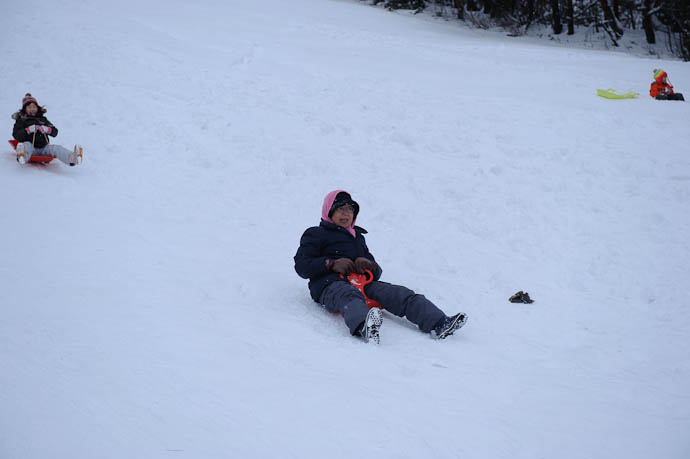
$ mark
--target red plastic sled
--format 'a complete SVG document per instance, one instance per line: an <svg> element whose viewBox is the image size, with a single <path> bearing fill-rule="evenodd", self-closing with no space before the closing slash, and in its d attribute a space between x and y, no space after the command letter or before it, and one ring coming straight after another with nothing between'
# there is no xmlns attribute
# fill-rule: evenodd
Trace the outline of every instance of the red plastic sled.
<svg viewBox="0 0 690 459"><path fill-rule="evenodd" d="M349 282L359 290L365 298L367 306L370 308L382 308L382 306L376 301L372 299L368 298L364 292L364 287L373 281L374 277L373 273L369 270L365 270L365 274L351 273L348 277Z"/></svg>
<svg viewBox="0 0 690 459"><path fill-rule="evenodd" d="M42 163L46 164L51 162L54 158L54 157L46 155L41 155L35 154L33 155L32 155L28 162L31 163ZM19 142L20 141L12 139L14 140L8 140L8 141L12 146L15 150Z"/></svg>

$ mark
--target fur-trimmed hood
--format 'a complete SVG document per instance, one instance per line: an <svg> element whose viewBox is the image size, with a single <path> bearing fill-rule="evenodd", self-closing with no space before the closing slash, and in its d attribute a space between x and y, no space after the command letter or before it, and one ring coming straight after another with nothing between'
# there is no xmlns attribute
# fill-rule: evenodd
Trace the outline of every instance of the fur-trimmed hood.
<svg viewBox="0 0 690 459"><path fill-rule="evenodd" d="M15 112L11 115L12 119L16 121L16 120L29 118L29 115L24 112L25 111L20 110ZM44 108L43 107L39 107L39 113L38 113L33 117L38 118L45 118L44 114L48 111Z"/></svg>
<svg viewBox="0 0 690 459"><path fill-rule="evenodd" d="M29 116L26 113L23 108L11 114L11 119L17 120L21 117L25 118ZM46 107L38 106L38 111L36 115L37 118L43 117L47 111Z"/></svg>

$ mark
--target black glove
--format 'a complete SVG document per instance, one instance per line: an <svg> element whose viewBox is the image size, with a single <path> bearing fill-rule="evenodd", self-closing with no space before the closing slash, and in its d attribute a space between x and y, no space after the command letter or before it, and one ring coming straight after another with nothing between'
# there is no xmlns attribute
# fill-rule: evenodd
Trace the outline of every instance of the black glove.
<svg viewBox="0 0 690 459"><path fill-rule="evenodd" d="M347 276L352 272L356 270L355 263L351 259L347 258L341 258L334 260L330 260L327 266L328 270Z"/></svg>
<svg viewBox="0 0 690 459"><path fill-rule="evenodd" d="M519 291L513 295L508 299L512 303L525 303L529 304L534 302L529 296L528 292Z"/></svg>

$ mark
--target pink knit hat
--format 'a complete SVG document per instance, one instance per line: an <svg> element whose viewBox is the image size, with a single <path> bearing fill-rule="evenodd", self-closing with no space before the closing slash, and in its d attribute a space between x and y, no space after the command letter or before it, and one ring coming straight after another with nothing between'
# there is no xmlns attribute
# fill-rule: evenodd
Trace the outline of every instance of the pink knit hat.
<svg viewBox="0 0 690 459"><path fill-rule="evenodd" d="M22 109L31 103L35 103L37 107L40 107L38 103L36 98L33 97L30 93L26 93L22 100Z"/></svg>
<svg viewBox="0 0 690 459"><path fill-rule="evenodd" d="M25 109L29 104L34 103L38 108L38 113L40 114L44 114L48 111L47 110L46 108L39 105L36 98L31 95L30 93L26 93L22 100L22 109L19 111L25 111Z"/></svg>

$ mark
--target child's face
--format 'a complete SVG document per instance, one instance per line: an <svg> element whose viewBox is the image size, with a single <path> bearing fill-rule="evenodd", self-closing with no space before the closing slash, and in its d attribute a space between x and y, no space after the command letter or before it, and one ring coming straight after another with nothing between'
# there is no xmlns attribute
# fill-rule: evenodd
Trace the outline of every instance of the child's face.
<svg viewBox="0 0 690 459"><path fill-rule="evenodd" d="M346 205L336 209L333 213L331 218L335 224L344 228L347 228L351 226L354 219L354 207L350 205Z"/></svg>
<svg viewBox="0 0 690 459"><path fill-rule="evenodd" d="M35 116L37 113L38 109L35 103L33 103L33 102L26 106L26 113L30 116Z"/></svg>
<svg viewBox="0 0 690 459"><path fill-rule="evenodd" d="M662 83L667 84L668 80L667 81L667 76L663 76L665 77L662 77Z"/></svg>

